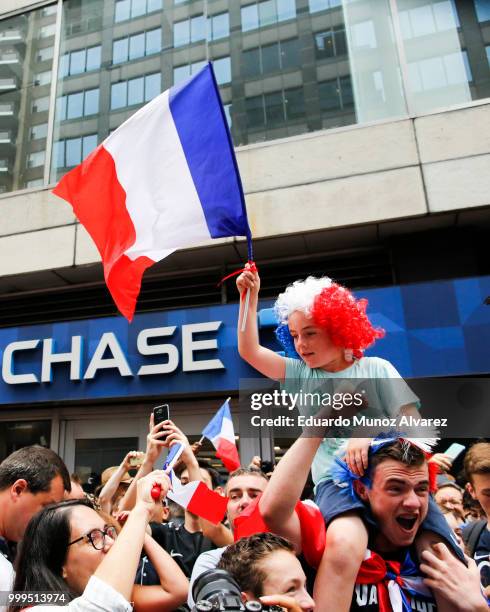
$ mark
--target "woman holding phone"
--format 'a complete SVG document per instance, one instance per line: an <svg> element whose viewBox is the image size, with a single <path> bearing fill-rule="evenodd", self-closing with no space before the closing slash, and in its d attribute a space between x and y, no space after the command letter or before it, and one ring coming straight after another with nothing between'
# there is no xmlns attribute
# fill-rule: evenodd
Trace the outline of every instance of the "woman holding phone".
<svg viewBox="0 0 490 612"><path fill-rule="evenodd" d="M146 527L157 511L170 487L169 477L161 471L155 471L138 480L135 505L119 535L86 500L70 500L49 506L36 514L28 525L17 562L14 591L30 592L49 591L57 594L60 602L68 605L33 606L28 609L49 612L65 610L80 612L128 612L133 609L130 601L134 602L134 609L141 612L152 610L174 610L186 599L188 582L176 564L147 534ZM144 543L147 554L154 553L153 562L159 576L171 578L171 585L165 589L159 586L149 587L134 585L135 576ZM156 484L162 492L157 500L152 497L152 491ZM10 605L9 612L17 611L26 605Z"/></svg>

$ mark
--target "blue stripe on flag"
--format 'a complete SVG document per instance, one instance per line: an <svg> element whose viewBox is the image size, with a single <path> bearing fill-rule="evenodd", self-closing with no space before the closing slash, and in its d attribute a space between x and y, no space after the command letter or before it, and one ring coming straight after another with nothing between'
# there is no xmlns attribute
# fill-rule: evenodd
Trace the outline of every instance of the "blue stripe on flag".
<svg viewBox="0 0 490 612"><path fill-rule="evenodd" d="M215 415L202 431L202 435L212 441L219 436L222 430L222 423L224 418L227 417L231 420L231 414L229 408L228 399L220 408Z"/></svg>
<svg viewBox="0 0 490 612"><path fill-rule="evenodd" d="M243 192L233 147L212 67L209 63L190 79L170 89L169 102L172 115L193 180L202 206L208 227L212 238L231 236L250 236Z"/></svg>

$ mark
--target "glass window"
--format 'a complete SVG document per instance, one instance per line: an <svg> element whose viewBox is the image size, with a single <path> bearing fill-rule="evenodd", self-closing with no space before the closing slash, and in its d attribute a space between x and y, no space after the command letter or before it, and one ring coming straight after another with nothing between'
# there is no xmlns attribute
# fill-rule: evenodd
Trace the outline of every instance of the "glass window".
<svg viewBox="0 0 490 612"><path fill-rule="evenodd" d="M144 100L144 77L139 77L128 81L128 105L141 104Z"/></svg>
<svg viewBox="0 0 490 612"><path fill-rule="evenodd" d="M479 22L482 22L490 20L490 2L487 0L474 0L476 14Z"/></svg>
<svg viewBox="0 0 490 612"><path fill-rule="evenodd" d="M70 94L67 97L67 106L66 119L71 119L78 118L83 116L83 106L84 92L80 92L76 93Z"/></svg>
<svg viewBox="0 0 490 612"><path fill-rule="evenodd" d="M129 19L130 15L130 0L116 0L115 5L115 22L120 22Z"/></svg>
<svg viewBox="0 0 490 612"><path fill-rule="evenodd" d="M47 38L51 37L55 35L56 28L56 24L54 23L52 24L46 25L41 27L39 31L39 37L42 38Z"/></svg>
<svg viewBox="0 0 490 612"><path fill-rule="evenodd" d="M298 38L285 41L281 41L280 46L280 50L281 64L283 69L293 68L301 66L300 46L300 42Z"/></svg>
<svg viewBox="0 0 490 612"><path fill-rule="evenodd" d="M127 106L127 82L121 82L112 84L111 89L111 109L116 109L121 108Z"/></svg>
<svg viewBox="0 0 490 612"><path fill-rule="evenodd" d="M341 108L340 95L337 79L334 79L320 83L319 83L318 87L320 100L320 105L321 109L325 111L336 110Z"/></svg>
<svg viewBox="0 0 490 612"><path fill-rule="evenodd" d="M161 10L162 8L162 0L148 0L148 5L147 9L148 13Z"/></svg>
<svg viewBox="0 0 490 612"><path fill-rule="evenodd" d="M32 107L32 111L33 113L44 112L48 110L49 108L49 98L50 97L46 96L44 97L36 98L33 100Z"/></svg>
<svg viewBox="0 0 490 612"><path fill-rule="evenodd" d="M486 52L487 58L489 65L490 68L490 45L488 46L486 46Z"/></svg>
<svg viewBox="0 0 490 612"><path fill-rule="evenodd" d="M182 46L188 44L190 40L190 24L188 19L183 21L174 23L173 29L174 47Z"/></svg>
<svg viewBox="0 0 490 612"><path fill-rule="evenodd" d="M158 53L161 51L162 43L162 32L161 27L153 30L146 32L146 54L149 55L154 53Z"/></svg>
<svg viewBox="0 0 490 612"><path fill-rule="evenodd" d="M36 74L34 82L35 84L40 86L48 84L51 82L51 71L47 71ZM15 87L15 81L13 81L11 86Z"/></svg>
<svg viewBox="0 0 490 612"><path fill-rule="evenodd" d="M6 144L11 142L11 134L9 131L5 131L4 130L0 131L0 143ZM32 138L32 128L31 130L31 140Z"/></svg>
<svg viewBox="0 0 490 612"><path fill-rule="evenodd" d="M274 0L266 0L258 3L259 13L259 21L260 27L263 27L274 24L277 20L277 15Z"/></svg>
<svg viewBox="0 0 490 612"><path fill-rule="evenodd" d="M309 9L310 13L313 13L321 11L326 10L329 8L329 1L327 0L309 0Z"/></svg>
<svg viewBox="0 0 490 612"><path fill-rule="evenodd" d="M65 54L60 57L59 68L59 78L63 78L69 75L69 64L70 56L69 54Z"/></svg>
<svg viewBox="0 0 490 612"><path fill-rule="evenodd" d="M274 72L279 70L280 66L279 61L279 43L274 43L270 45L266 45L262 47L262 69L264 73Z"/></svg>
<svg viewBox="0 0 490 612"><path fill-rule="evenodd" d="M173 71L173 83L176 84L186 79L191 75L190 71L190 67L189 65L185 65L183 66L175 67Z"/></svg>
<svg viewBox="0 0 490 612"><path fill-rule="evenodd" d="M342 104L344 108L349 107L354 107L354 98L352 88L352 84L350 76L346 76L344 77L340 77L339 82L340 84L340 88L342 96Z"/></svg>
<svg viewBox="0 0 490 612"><path fill-rule="evenodd" d="M53 59L54 49L52 46L51 47L47 47L39 50L38 53L37 57L37 61L41 62L42 61L47 61Z"/></svg>
<svg viewBox="0 0 490 612"><path fill-rule="evenodd" d="M65 146L65 141L55 141L53 144L53 163L56 168L61 168L65 167L65 156L64 152L65 150L64 144Z"/></svg>
<svg viewBox="0 0 490 612"><path fill-rule="evenodd" d="M87 90L85 93L85 101L84 114L86 115L97 114L99 111L99 89L97 88L95 89Z"/></svg>
<svg viewBox="0 0 490 612"><path fill-rule="evenodd" d="M281 21L296 18L296 5L295 0L277 0L277 17L278 21Z"/></svg>
<svg viewBox="0 0 490 612"><path fill-rule="evenodd" d="M242 60L242 66L243 76L246 78L254 77L260 75L261 73L260 52L259 48L243 51L241 56Z"/></svg>
<svg viewBox="0 0 490 612"><path fill-rule="evenodd" d="M129 46L129 59L131 60L145 56L145 34L141 32L140 34L134 35L130 37Z"/></svg>
<svg viewBox="0 0 490 612"><path fill-rule="evenodd" d="M230 57L227 57L215 60L214 59L213 65L218 85L220 85L231 82L231 64Z"/></svg>
<svg viewBox="0 0 490 612"><path fill-rule="evenodd" d="M66 167L72 167L80 164L81 160L81 138L72 138L66 140Z"/></svg>
<svg viewBox="0 0 490 612"><path fill-rule="evenodd" d="M44 182L42 178L38 179L33 179L26 182L26 188L30 188L41 187L44 185Z"/></svg>
<svg viewBox="0 0 490 612"><path fill-rule="evenodd" d="M91 135L83 136L82 143L82 159L85 159L97 146L97 137L96 133Z"/></svg>
<svg viewBox="0 0 490 612"><path fill-rule="evenodd" d="M200 60L202 61L195 62L191 64L191 75L196 73L207 63L206 60Z"/></svg>
<svg viewBox="0 0 490 612"><path fill-rule="evenodd" d="M212 16L210 19L209 27L208 36L211 40L215 40L227 37L229 36L229 13L221 13L223 14Z"/></svg>
<svg viewBox="0 0 490 612"><path fill-rule="evenodd" d="M275 92L273 93L269 93L264 95L266 118L266 124L272 127L283 123L285 119L284 111L283 92Z"/></svg>
<svg viewBox="0 0 490 612"><path fill-rule="evenodd" d="M231 130L232 126L231 104L228 104L223 106L226 118L227 123L230 130Z"/></svg>
<svg viewBox="0 0 490 612"><path fill-rule="evenodd" d="M303 89L302 87L298 87L300 88L290 89L285 91L285 95L286 113L287 119L297 119L305 117L305 109Z"/></svg>
<svg viewBox="0 0 490 612"><path fill-rule="evenodd" d="M242 31L247 31L259 28L259 20L258 9L257 4L253 4L241 8L241 15Z"/></svg>
<svg viewBox="0 0 490 612"><path fill-rule="evenodd" d="M86 60L86 49L81 50L72 52L70 55L70 64L69 71L70 75L79 74L85 72Z"/></svg>
<svg viewBox="0 0 490 612"><path fill-rule="evenodd" d="M247 126L251 129L256 128L260 128L264 127L265 123L264 105L262 96L253 96L255 97L245 98L245 105L247 120Z"/></svg>
<svg viewBox="0 0 490 612"><path fill-rule="evenodd" d="M42 151L38 152L34 152L29 154L27 158L27 167L31 168L36 167L43 166L45 161L45 151Z"/></svg>
<svg viewBox="0 0 490 612"><path fill-rule="evenodd" d="M113 62L114 64L126 62L128 58L129 46L129 42L127 37L123 39L117 40L113 42Z"/></svg>
<svg viewBox="0 0 490 612"><path fill-rule="evenodd" d="M30 131L30 139L33 140L44 138L46 138L48 125L47 123L42 123L44 124L33 125Z"/></svg>
<svg viewBox="0 0 490 612"><path fill-rule="evenodd" d="M99 69L101 65L101 46L99 45L87 49L86 66L86 70L89 71Z"/></svg>
<svg viewBox="0 0 490 612"><path fill-rule="evenodd" d="M347 42L345 28L342 26L334 28L335 52L336 56L346 55L348 51L347 46Z"/></svg>
<svg viewBox="0 0 490 612"><path fill-rule="evenodd" d="M191 29L191 42L195 42L206 39L206 21L204 15L200 16L194 17L191 20L190 31Z"/></svg>
<svg viewBox="0 0 490 612"><path fill-rule="evenodd" d="M156 74L145 75L145 102L148 102L161 93L161 73L154 73Z"/></svg>
<svg viewBox="0 0 490 612"><path fill-rule="evenodd" d="M135 18L144 15L146 12L146 0L131 0L131 18Z"/></svg>
<svg viewBox="0 0 490 612"><path fill-rule="evenodd" d="M54 5L48 6L42 9L41 13L43 17L51 16L57 13L57 6L56 4Z"/></svg>
<svg viewBox="0 0 490 612"><path fill-rule="evenodd" d="M315 35L315 47L316 57L319 59L331 58L335 55L334 38L333 32L329 30L330 31L320 32Z"/></svg>

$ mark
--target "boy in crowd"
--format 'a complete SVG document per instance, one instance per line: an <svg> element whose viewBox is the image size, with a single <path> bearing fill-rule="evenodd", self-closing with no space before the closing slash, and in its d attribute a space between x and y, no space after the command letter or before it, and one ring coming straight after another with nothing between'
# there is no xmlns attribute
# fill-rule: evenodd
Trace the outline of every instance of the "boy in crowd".
<svg viewBox="0 0 490 612"><path fill-rule="evenodd" d="M481 520L472 522L463 529L463 536L467 549L468 554L473 558L479 567L482 585L485 590L486 597L490 600L490 442L481 442L473 445L466 454L464 462L465 471L468 482L468 490L472 497L479 502L485 514L485 518Z"/></svg>

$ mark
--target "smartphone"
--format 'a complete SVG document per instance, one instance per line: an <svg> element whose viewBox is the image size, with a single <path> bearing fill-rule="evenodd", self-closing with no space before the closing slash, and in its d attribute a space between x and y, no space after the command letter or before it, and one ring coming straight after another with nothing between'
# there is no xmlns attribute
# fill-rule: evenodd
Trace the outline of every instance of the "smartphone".
<svg viewBox="0 0 490 612"><path fill-rule="evenodd" d="M170 418L169 413L169 404L164 404L154 407L153 410L154 426Z"/></svg>
<svg viewBox="0 0 490 612"><path fill-rule="evenodd" d="M465 446L458 443L452 443L446 451L444 451L444 454L450 457L453 461L458 457L461 452L465 450Z"/></svg>
<svg viewBox="0 0 490 612"><path fill-rule="evenodd" d="M135 457L131 457L129 460L129 465L132 467L138 467L142 465L144 461L144 456L137 456Z"/></svg>

